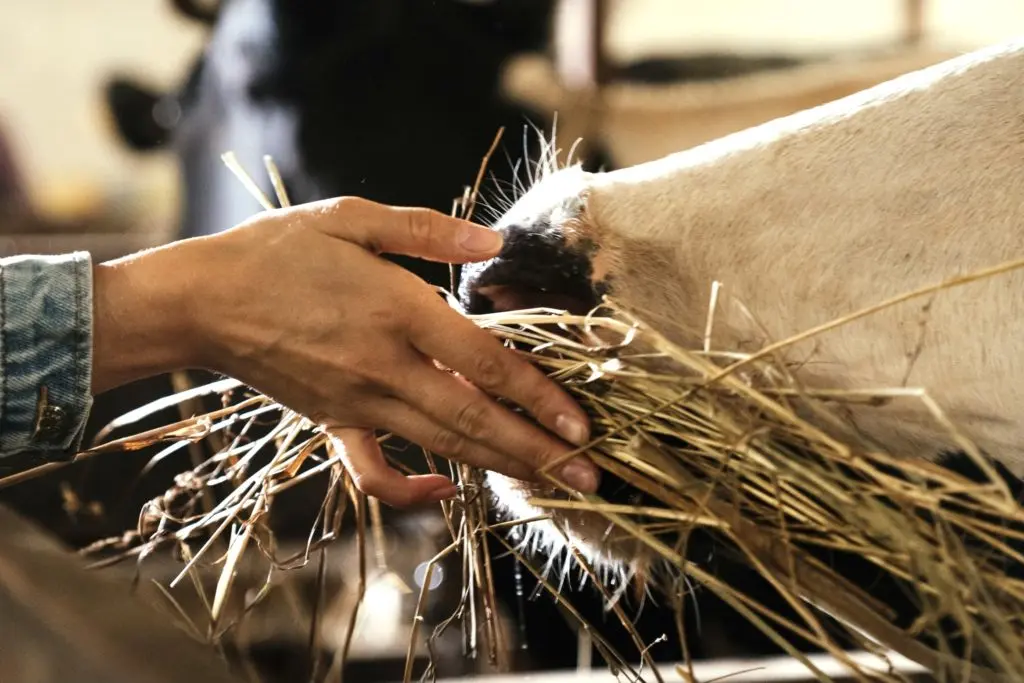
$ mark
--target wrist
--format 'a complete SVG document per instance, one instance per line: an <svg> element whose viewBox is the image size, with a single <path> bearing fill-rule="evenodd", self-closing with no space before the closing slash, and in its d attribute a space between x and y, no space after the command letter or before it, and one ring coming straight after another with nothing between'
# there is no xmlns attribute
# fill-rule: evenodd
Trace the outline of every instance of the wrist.
<svg viewBox="0 0 1024 683"><path fill-rule="evenodd" d="M141 379L168 372L204 366L202 336L197 313L199 278L204 266L199 242L183 241L94 266L93 375L92 383L94 394Z"/></svg>

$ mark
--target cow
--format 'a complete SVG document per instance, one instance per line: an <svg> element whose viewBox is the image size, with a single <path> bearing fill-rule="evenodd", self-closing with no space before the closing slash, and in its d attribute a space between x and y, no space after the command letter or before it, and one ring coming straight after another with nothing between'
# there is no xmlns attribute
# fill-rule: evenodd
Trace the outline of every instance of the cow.
<svg viewBox="0 0 1024 683"><path fill-rule="evenodd" d="M551 306L583 315L609 297L685 348L702 348L713 283L720 283L713 335L715 349L748 353L896 296L1024 257L1024 173L1024 39L1017 39L955 57L855 93L646 163L605 173L591 173L577 166L550 168L493 224L506 241L502 252L489 262L463 267L459 297L467 313L478 314ZM1019 496L1024 466L1024 300L1024 271L1010 267L1003 273L880 310L783 350L787 359L800 361L793 374L805 388L864 390L903 386L924 387L968 442L940 427L926 404L911 399L848 407L860 433L894 456L919 458L967 471L965 450L973 443ZM547 511L574 539L586 556L625 573L646 561L634 548L605 543L609 521L598 513ZM492 473L488 479L496 506L513 517L540 515L527 499L554 495L551 486L517 481ZM540 546L551 555L565 548L565 539L546 525L534 523Z"/></svg>

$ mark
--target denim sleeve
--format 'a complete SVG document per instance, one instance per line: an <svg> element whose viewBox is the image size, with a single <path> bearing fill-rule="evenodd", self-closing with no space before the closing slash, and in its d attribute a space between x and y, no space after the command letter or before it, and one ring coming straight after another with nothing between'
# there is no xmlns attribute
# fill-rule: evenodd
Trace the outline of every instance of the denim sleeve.
<svg viewBox="0 0 1024 683"><path fill-rule="evenodd" d="M0 475L21 460L42 462L69 459L77 451L92 404L91 394L93 299L92 264L89 253L79 252L60 256L18 256L0 259Z"/></svg>

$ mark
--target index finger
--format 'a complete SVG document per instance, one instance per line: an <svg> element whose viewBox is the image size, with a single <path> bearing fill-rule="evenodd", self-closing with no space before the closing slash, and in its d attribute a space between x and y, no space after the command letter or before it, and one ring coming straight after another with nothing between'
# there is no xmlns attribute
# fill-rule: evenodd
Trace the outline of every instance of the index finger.
<svg viewBox="0 0 1024 683"><path fill-rule="evenodd" d="M450 308L439 297L432 297L433 304L425 309L428 313L415 317L411 324L410 339L420 352L457 372L486 393L508 399L523 408L541 424L571 444L582 446L589 440L590 425L585 412L565 391L533 365L503 346L499 340Z"/></svg>
<svg viewBox="0 0 1024 683"><path fill-rule="evenodd" d="M341 197L302 205L303 219L311 227L325 234L356 243L373 252L409 256L447 263L463 263L486 260L498 254L503 244L502 236L497 231L429 209L410 207L394 207L355 197Z"/></svg>

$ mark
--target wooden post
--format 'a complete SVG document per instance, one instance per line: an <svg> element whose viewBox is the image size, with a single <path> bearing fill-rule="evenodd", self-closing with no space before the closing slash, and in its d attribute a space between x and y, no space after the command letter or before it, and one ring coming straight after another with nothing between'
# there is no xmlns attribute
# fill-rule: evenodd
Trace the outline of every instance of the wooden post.
<svg viewBox="0 0 1024 683"><path fill-rule="evenodd" d="M925 22L925 0L903 0L904 31L903 36L903 42L908 47L917 47L921 42L924 34Z"/></svg>
<svg viewBox="0 0 1024 683"><path fill-rule="evenodd" d="M555 23L555 59L556 69L565 87L571 90L582 90L595 87L604 76L603 42L604 32L604 15L606 11L606 0L561 0L557 9Z"/></svg>
<svg viewBox="0 0 1024 683"><path fill-rule="evenodd" d="M587 142L599 135L601 112L601 89L610 77L604 47L609 0L561 0L557 8L554 33L556 71L564 88L573 95L573 110L580 116L571 121L559 117L558 134L562 147L567 149L579 138L583 138L584 143L577 148L580 155L585 155Z"/></svg>

